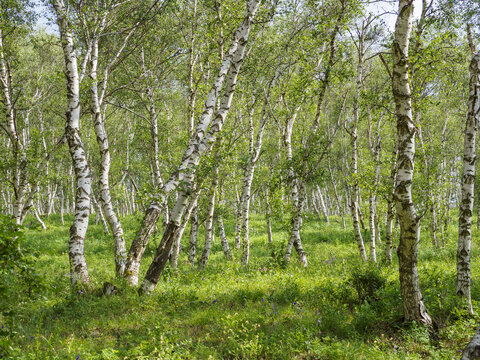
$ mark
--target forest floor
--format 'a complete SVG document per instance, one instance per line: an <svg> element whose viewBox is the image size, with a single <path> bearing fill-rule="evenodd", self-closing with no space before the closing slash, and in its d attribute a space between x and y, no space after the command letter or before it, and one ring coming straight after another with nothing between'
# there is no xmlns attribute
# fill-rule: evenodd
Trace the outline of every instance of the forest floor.
<svg viewBox="0 0 480 360"><path fill-rule="evenodd" d="M480 321L479 315L469 316L456 308L455 289L456 265L456 234L453 227L445 248L433 248L426 233L422 235L419 257L420 282L426 306L435 323L433 329L403 323L396 256L392 265L383 263L383 243L377 246L379 264L361 264L352 231L344 230L336 220L329 225L314 219L305 219L302 236L309 263L304 269L295 261L284 263L282 250L288 238L287 231L274 227L274 243L268 245L264 220L259 216L253 216L251 222L251 261L248 267L225 261L217 235L207 268L200 272L187 264L185 252L180 255L178 272L167 267L153 295L141 296L114 277L113 247L110 235L105 235L100 224L89 227L86 243L86 255L93 289L72 294L68 272L68 225L62 226L58 217L53 216L46 221L48 229L45 233L32 221L26 221L24 251L39 253L35 266L44 283L40 290L29 289L30 285L12 281L7 290L8 296L0 300L0 358L19 359L326 359L457 359ZM472 260L474 310L479 313L480 289L476 282L480 275L479 248L474 240ZM123 218L127 239L132 239L140 217ZM142 264L142 275L146 270L159 240L158 234L149 246ZM118 294L110 296L99 296L104 281L116 283ZM231 247L233 238L233 220L225 222ZM199 243L203 245L203 238L200 232Z"/></svg>

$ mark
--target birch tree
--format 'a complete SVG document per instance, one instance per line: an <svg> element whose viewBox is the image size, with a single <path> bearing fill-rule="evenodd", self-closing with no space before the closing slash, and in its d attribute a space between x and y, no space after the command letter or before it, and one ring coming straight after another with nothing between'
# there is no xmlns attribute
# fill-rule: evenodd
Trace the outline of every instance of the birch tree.
<svg viewBox="0 0 480 360"><path fill-rule="evenodd" d="M248 1L245 18L240 26L235 32L229 49L221 65L217 76L206 100L204 110L180 164L177 170L165 184L161 190L162 194L167 194L178 187L179 183L182 182L182 188L173 208L170 220L165 230L153 262L142 284L141 291L149 293L153 291L168 258L174 237L186 208L195 176L195 170L204 153L210 149L222 127L231 105L239 71L245 55L245 51L254 16L260 6L260 1ZM147 210L139 231L132 244L127 261L126 276L129 283L135 284L138 278L138 272L140 261L151 233L158 219L160 208L158 201L153 201ZM212 120L215 105L225 84L224 94L214 120Z"/></svg>
<svg viewBox="0 0 480 360"><path fill-rule="evenodd" d="M413 0L399 0L398 16L395 27L395 38L393 44L394 61L392 86L396 106L397 128L397 139L398 159L395 192L396 207L400 225L400 240L397 252L399 260L399 274L404 315L406 321L418 321L427 325L431 324L431 319L426 310L420 289L418 275L417 261L420 230L420 218L417 213L413 201L411 191L414 167L415 141L416 128L412 116L412 104L408 70L408 55L409 43L412 29L413 11Z"/></svg>
<svg viewBox="0 0 480 360"><path fill-rule="evenodd" d="M456 291L457 295L465 299L469 313L473 314L471 295L471 282L470 257L472 235L471 231L474 200L475 170L476 154L476 135L480 118L480 52L476 51L472 41L470 41L470 47L473 54L470 63L469 70L470 74L468 110L465 126L464 135L464 146L463 165L462 188L459 215L459 224L457 258L457 270Z"/></svg>
<svg viewBox="0 0 480 360"><path fill-rule="evenodd" d="M65 132L75 173L75 214L73 223L70 229L69 252L71 279L74 287L79 283L88 283L89 279L87 266L84 253L84 243L87 230L90 211L91 176L80 131L80 83L85 74L86 60L82 65L80 73L77 62L77 53L74 45L71 27L68 16L68 9L63 0L54 0L53 4L60 32L60 40L64 55L67 86L68 101ZM89 57L87 53L85 60Z"/></svg>

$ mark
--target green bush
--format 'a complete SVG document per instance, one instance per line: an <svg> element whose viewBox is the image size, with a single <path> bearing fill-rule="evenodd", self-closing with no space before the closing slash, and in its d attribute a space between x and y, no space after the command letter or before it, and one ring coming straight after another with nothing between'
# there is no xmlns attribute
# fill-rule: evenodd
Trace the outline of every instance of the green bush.
<svg viewBox="0 0 480 360"><path fill-rule="evenodd" d="M376 293L385 286L386 280L381 271L376 265L368 264L363 265L354 267L353 266L351 274L347 281L356 291L360 302L376 300Z"/></svg>
<svg viewBox="0 0 480 360"><path fill-rule="evenodd" d="M5 298L9 290L13 288L15 284L19 283L23 286L22 293L26 287L28 296L31 297L39 291L43 286L41 278L36 274L34 265L35 265L36 256L24 254L22 247L25 237L21 226L17 225L11 217L0 215L0 296Z"/></svg>

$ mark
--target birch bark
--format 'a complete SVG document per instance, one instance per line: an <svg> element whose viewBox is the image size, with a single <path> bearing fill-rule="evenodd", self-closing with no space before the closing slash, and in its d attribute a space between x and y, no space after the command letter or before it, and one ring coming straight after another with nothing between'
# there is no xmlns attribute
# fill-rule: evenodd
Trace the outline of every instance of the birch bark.
<svg viewBox="0 0 480 360"><path fill-rule="evenodd" d="M104 121L104 111L102 111L102 104L106 89L108 76L108 71L105 71L99 94L97 71L98 65L98 38L94 38L93 41L90 63L91 93L91 109L94 120L94 128L98 145L99 147L101 160L99 172L99 182L100 194L99 199L102 206L104 215L113 234L114 244L115 272L117 277L121 277L125 269L126 255L126 249L123 229L112 204L109 181L109 173L111 165L111 158L108 138Z"/></svg>
<svg viewBox="0 0 480 360"><path fill-rule="evenodd" d="M400 240L397 252L399 259L399 274L404 315L406 321L417 321L429 325L432 321L425 308L419 284L417 260L420 231L420 219L414 206L411 191L414 167L415 141L416 130L412 116L412 104L408 70L408 51L410 38L412 30L413 12L413 0L399 0L399 10L395 28L395 36L393 44L394 61L392 87L396 106L397 127L398 141L397 139L398 158L395 194L396 207L400 225Z"/></svg>
<svg viewBox="0 0 480 360"><path fill-rule="evenodd" d="M167 181L162 189L163 193L168 193L174 189L182 182L182 187L173 209L169 223L165 229L164 234L153 261L147 273L139 291L149 293L153 291L159 279L168 258L175 234L178 230L181 219L186 209L187 201L191 194L196 168L205 152L209 150L216 139L217 134L222 129L225 118L229 112L240 68L245 56L245 50L252 25L252 21L259 7L261 0L250 0L247 5L246 15L242 23L235 33L232 43L223 61L216 79L210 91L201 117L180 165L175 174ZM131 283L138 278L138 266L151 232L157 221L159 211L158 202L154 201L147 211L140 230L132 244L131 251L132 255L127 262L127 279ZM227 79L223 96L218 110L214 120L212 121L213 112L223 86L225 79ZM134 265L133 269L137 269L137 273L129 272L129 264Z"/></svg>
<svg viewBox="0 0 480 360"><path fill-rule="evenodd" d="M5 54L3 35L2 29L0 29L0 81L2 93L3 103L5 110L6 126L1 126L7 133L12 145L12 149L15 166L13 170L13 186L14 190L13 217L17 226L21 224L23 220L22 216L28 191L28 173L26 152L17 130L17 119L16 115L15 102L12 98L11 81L11 76Z"/></svg>
<svg viewBox="0 0 480 360"><path fill-rule="evenodd" d="M471 245L472 235L471 231L474 200L475 170L476 155L475 148L476 136L480 115L480 51L472 56L469 69L470 73L470 91L468 103L468 112L465 127L463 164L462 189L459 216L459 231L457 255L457 272L456 291L457 295L466 300L469 313L473 314L471 295L471 281L470 258Z"/></svg>
<svg viewBox="0 0 480 360"><path fill-rule="evenodd" d="M254 141L253 112L253 108L249 118L249 123L251 134L250 138L249 155L244 174L242 195L240 202L243 207L240 220L242 221L241 231L242 263L246 265L249 261L250 250L249 231L249 217L251 194L251 190L256 164L257 164L262 146L263 136L265 127L268 121L267 111L268 97L263 104L262 115L257 135ZM266 94L266 98L270 95Z"/></svg>
<svg viewBox="0 0 480 360"><path fill-rule="evenodd" d="M205 242L202 254L200 260L198 264L198 269L202 270L206 267L209 257L211 249L213 238L213 230L214 218L216 189L218 185L218 169L216 169L211 185L210 192L208 200L208 209L204 227L205 227Z"/></svg>
<svg viewBox="0 0 480 360"><path fill-rule="evenodd" d="M79 90L80 81L77 62L77 56L68 19L68 13L63 0L54 0L53 4L57 17L57 21L60 32L60 38L64 54L67 82L68 104L66 115L67 120L65 130L74 169L75 173L75 212L73 224L70 229L69 250L70 269L72 284L74 287L79 283L89 283L88 271L84 253L84 243L88 225L88 220L90 212L90 201L91 185L90 170L88 166L85 152L79 129L80 121L80 88Z"/></svg>

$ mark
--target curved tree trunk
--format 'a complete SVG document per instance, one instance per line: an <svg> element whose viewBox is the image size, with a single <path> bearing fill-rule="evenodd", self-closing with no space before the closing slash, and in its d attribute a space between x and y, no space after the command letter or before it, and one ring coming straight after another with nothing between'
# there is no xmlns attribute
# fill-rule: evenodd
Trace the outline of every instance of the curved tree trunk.
<svg viewBox="0 0 480 360"><path fill-rule="evenodd" d="M109 144L107 134L105 128L103 115L98 90L97 68L98 64L98 40L94 39L90 63L91 66L90 77L92 81L91 90L91 107L94 120L94 128L98 145L100 150L100 155L101 159L99 173L99 182L100 194L99 199L102 206L105 217L113 234L114 244L115 272L117 277L121 277L125 271L126 253L126 249L123 229L112 204L109 182L109 174L111 163Z"/></svg>

